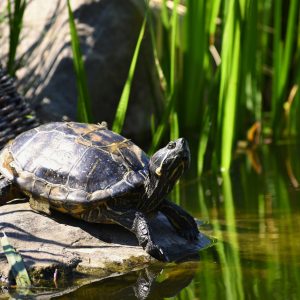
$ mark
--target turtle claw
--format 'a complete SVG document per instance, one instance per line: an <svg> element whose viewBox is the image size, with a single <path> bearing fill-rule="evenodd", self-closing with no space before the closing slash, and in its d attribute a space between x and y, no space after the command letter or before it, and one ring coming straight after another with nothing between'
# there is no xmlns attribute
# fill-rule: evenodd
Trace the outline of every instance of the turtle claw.
<svg viewBox="0 0 300 300"><path fill-rule="evenodd" d="M168 257L160 247L151 243L148 243L145 249L146 252L150 255L158 260L165 262L169 262L170 261Z"/></svg>

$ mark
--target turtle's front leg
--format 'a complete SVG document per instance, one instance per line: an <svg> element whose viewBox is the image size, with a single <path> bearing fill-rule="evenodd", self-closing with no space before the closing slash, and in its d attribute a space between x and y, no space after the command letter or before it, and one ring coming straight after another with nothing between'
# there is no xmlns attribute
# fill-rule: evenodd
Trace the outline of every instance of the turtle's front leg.
<svg viewBox="0 0 300 300"><path fill-rule="evenodd" d="M168 200L164 200L159 208L160 211L167 217L169 221L179 234L188 240L192 241L197 239L199 234L199 231L196 223L193 217L179 206L172 202Z"/></svg>
<svg viewBox="0 0 300 300"><path fill-rule="evenodd" d="M148 221L145 215L141 212L133 210L123 211L122 212L113 210L108 210L105 214L107 218L116 223L124 227L130 231L134 233L137 238L139 243L145 250L149 254L159 260L164 261L168 261L167 257L159 246L154 243L152 236L151 229L149 225Z"/></svg>

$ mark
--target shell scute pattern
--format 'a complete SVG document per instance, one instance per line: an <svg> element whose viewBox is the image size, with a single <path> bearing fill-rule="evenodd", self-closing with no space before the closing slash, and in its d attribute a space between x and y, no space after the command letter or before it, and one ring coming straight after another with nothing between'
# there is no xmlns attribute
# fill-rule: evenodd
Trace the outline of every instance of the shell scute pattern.
<svg viewBox="0 0 300 300"><path fill-rule="evenodd" d="M65 200L68 193L68 191L67 187L60 185L55 186L51 185L49 185L50 187L49 195L49 199L53 199L59 201L63 201Z"/></svg>
<svg viewBox="0 0 300 300"><path fill-rule="evenodd" d="M68 177L72 176L71 171L74 166L74 160L75 162L82 156L86 150L83 146L74 144L73 140L55 131L50 131L48 132L38 132L30 139L30 143L26 144L26 147L21 146L21 151L17 152L15 159L18 162L22 169L34 174L36 177L41 178L53 184L67 184ZM13 153L15 153L14 148L12 148ZM50 147L49 145L49 141L51 141ZM18 146L17 144L12 146Z"/></svg>
<svg viewBox="0 0 300 300"><path fill-rule="evenodd" d="M120 163L117 159L113 160L109 153L100 152L93 149L89 152L95 152L95 155L91 156L87 156L88 163L86 164L90 166L90 171L86 185L86 190L90 193L97 190L103 190L108 188L116 183L122 179L124 175L124 169ZM96 157L96 160L93 159Z"/></svg>
<svg viewBox="0 0 300 300"><path fill-rule="evenodd" d="M70 211L70 205L76 205L73 203L84 203L99 197L108 200L113 194L111 187L119 183L122 188L121 181L126 178L128 172L142 170L148 162L148 157L143 151L129 140L108 130L100 125L91 125L69 122L71 123L53 123L45 125L20 135L13 143L11 150L14 160L19 169L16 181L21 188L55 202L57 206L69 206L61 209ZM128 187L124 186L124 191L119 188L119 192L126 194Z"/></svg>
<svg viewBox="0 0 300 300"><path fill-rule="evenodd" d="M53 123L49 123L38 126L40 127L35 128L35 130L40 131L46 131L57 130L62 127L63 127L63 124L60 122L51 122Z"/></svg>
<svg viewBox="0 0 300 300"><path fill-rule="evenodd" d="M50 187L47 182L40 180L35 180L34 183L32 190L36 193L35 194L39 195L40 197L47 198L49 197L50 189Z"/></svg>

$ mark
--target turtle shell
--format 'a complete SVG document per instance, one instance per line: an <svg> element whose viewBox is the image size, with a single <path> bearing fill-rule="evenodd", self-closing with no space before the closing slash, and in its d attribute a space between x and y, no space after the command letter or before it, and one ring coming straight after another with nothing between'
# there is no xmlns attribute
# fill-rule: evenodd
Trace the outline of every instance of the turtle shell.
<svg viewBox="0 0 300 300"><path fill-rule="evenodd" d="M15 182L25 193L39 196L54 202L67 201L86 204L92 199L102 201L111 197L111 187L122 181L129 172L143 170L148 166L149 158L141 149L129 140L101 125L70 122L66 123L56 122L44 125L28 131L20 135L2 150L0 165L0 171L7 177Z"/></svg>

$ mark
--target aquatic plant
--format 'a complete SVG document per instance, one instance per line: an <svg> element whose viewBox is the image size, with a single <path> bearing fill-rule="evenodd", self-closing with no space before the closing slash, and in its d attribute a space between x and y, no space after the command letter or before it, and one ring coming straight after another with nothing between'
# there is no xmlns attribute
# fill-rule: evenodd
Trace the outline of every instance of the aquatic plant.
<svg viewBox="0 0 300 300"><path fill-rule="evenodd" d="M239 140L248 140L248 144L262 143L261 133L266 134L275 141L300 134L300 122L296 120L299 98L298 88L299 82L299 19L299 1L284 2L280 1L266 1L262 3L255 0L208 1L204 2L192 0L180 1L165 1L161 4L161 13L155 29L157 33L154 47L157 51L161 67L166 79L167 90L173 90L171 100L166 96L165 115L160 118L163 130L159 124L153 138L152 152L167 131L172 129L172 120L171 113L176 115L178 122L178 132L187 135L193 131L194 140L198 139L198 170L201 174L204 168L212 168L216 170L228 170L232 160L232 154ZM172 22L175 13L180 22ZM176 27L176 42L174 43L174 27Z"/></svg>

